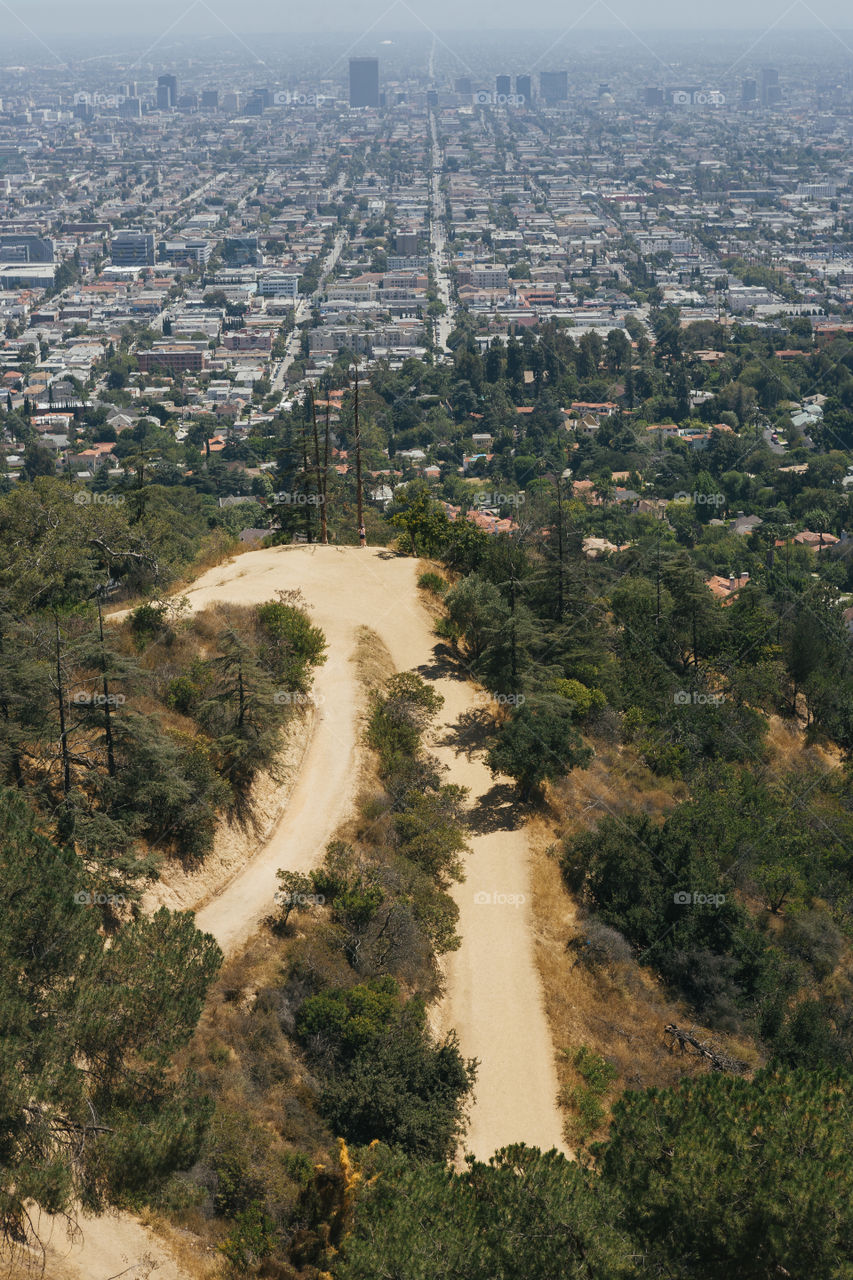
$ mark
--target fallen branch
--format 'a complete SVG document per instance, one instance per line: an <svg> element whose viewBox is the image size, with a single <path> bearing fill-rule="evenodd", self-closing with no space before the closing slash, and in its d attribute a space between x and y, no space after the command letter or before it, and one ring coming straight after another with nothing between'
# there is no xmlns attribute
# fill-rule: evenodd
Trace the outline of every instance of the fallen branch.
<svg viewBox="0 0 853 1280"><path fill-rule="evenodd" d="M691 1053L704 1058L709 1062L712 1070L728 1072L734 1074L744 1074L748 1069L748 1064L714 1048L714 1047L699 1040L690 1032L669 1023L663 1028L670 1054L677 1048L682 1053Z"/></svg>

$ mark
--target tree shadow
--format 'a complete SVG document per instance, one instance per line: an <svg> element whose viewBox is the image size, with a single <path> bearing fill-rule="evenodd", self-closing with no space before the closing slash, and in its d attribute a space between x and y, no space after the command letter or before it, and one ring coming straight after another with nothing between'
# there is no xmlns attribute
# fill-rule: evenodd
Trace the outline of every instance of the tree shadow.
<svg viewBox="0 0 853 1280"><path fill-rule="evenodd" d="M440 643L433 648L433 658L431 662L424 663L414 669L424 680L445 679L451 679L465 682L470 678L470 674L466 669L456 653L447 645Z"/></svg>
<svg viewBox="0 0 853 1280"><path fill-rule="evenodd" d="M503 830L507 831L516 830L523 826L529 814L529 806L520 800L518 790L514 784L502 782L495 784L479 798L467 815L468 826L473 834L484 835Z"/></svg>
<svg viewBox="0 0 853 1280"><path fill-rule="evenodd" d="M454 724L445 726L443 735L435 740L436 745L451 747L457 755L464 754L469 761L475 753L485 751L494 735L494 724L492 718L484 708L475 708L462 714Z"/></svg>

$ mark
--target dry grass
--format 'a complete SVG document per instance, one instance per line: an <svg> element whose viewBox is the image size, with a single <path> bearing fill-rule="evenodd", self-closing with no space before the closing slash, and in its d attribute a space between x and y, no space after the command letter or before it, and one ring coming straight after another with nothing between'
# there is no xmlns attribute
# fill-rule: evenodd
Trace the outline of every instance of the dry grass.
<svg viewBox="0 0 853 1280"><path fill-rule="evenodd" d="M669 1052L663 1032L667 1023L690 1027L698 1037L755 1066L759 1065L752 1043L718 1034L696 1024L684 1005L670 998L651 972L630 959L597 969L581 962L567 944L583 932L583 914L564 883L556 855L556 840L593 827L608 812L618 817L635 811L661 817L687 796L685 785L655 776L627 749L599 742L591 769L576 773L548 792L548 812L529 824L536 956L555 1052L563 1106L570 1091L583 1087L583 1080L572 1062L581 1045L593 1050L616 1069L616 1079L604 1099L605 1121L591 1137L605 1137L608 1107L624 1089L673 1086L680 1078L707 1072L703 1060ZM572 1107L567 1108L566 1138L570 1146L578 1136Z"/></svg>
<svg viewBox="0 0 853 1280"><path fill-rule="evenodd" d="M800 719L783 718L772 714L768 719L769 726L766 742L769 755L769 765L772 772L783 773L811 766L820 771L825 771L842 766L843 760L840 749L828 740L810 741L803 723Z"/></svg>

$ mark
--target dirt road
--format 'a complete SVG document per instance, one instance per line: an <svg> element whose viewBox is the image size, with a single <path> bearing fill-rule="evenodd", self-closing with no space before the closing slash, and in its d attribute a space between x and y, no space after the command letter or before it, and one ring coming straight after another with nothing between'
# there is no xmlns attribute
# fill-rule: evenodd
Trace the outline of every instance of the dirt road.
<svg viewBox="0 0 853 1280"><path fill-rule="evenodd" d="M220 600L246 605L272 599L278 590L300 588L328 643L328 661L317 671L314 688L319 708L313 735L285 815L257 856L196 914L198 927L214 935L226 953L236 951L273 909L277 868L306 870L317 864L330 837L352 807L359 769L360 735L357 674L351 662L360 625L376 631L399 670L421 669L445 699L432 749L449 768L448 780L468 786L474 829L464 882L453 891L460 908L461 949L447 958L447 992L436 1020L443 1029L456 1028L462 1053L481 1062L465 1148L485 1160L500 1146L521 1141L544 1148L563 1147L553 1052L534 958L527 840L523 827L515 824L508 784L494 783L479 754L460 749L459 720L479 705L475 687L447 672L436 660L431 621L418 596L415 561L371 549L302 546L267 549L242 556L203 575L186 594L194 611ZM116 1264L150 1241L133 1219L121 1218L126 1232ZM100 1280L100 1271L93 1267L80 1272L89 1280ZM120 1233L116 1219L106 1219L113 1237ZM86 1236L97 1237L95 1223Z"/></svg>
<svg viewBox="0 0 853 1280"><path fill-rule="evenodd" d="M557 1080L533 952L527 840L522 827L502 829L514 820L508 785L496 785L480 757L459 750L455 741L459 719L478 705L477 693L471 684L436 672L432 624L418 597L415 561L387 556L377 549L292 547L260 551L205 574L188 595L194 610L219 599L251 604L271 597L277 589L300 587L329 643L329 660L317 673L315 688L320 707L317 726L285 816L263 852L196 918L199 927L212 933L227 952L237 948L271 909L277 867L305 870L316 864L324 845L352 804L358 749L355 673L350 663L357 626L368 625L380 636L398 669L422 668L445 699L433 748L450 770L449 778L468 787L475 825L484 829L472 837L466 882L457 888L462 946L447 963L447 995L440 1013L441 1026L458 1030L462 1052L481 1061L466 1148L486 1159L501 1145L519 1140L545 1148L561 1144L561 1122L556 1104Z"/></svg>

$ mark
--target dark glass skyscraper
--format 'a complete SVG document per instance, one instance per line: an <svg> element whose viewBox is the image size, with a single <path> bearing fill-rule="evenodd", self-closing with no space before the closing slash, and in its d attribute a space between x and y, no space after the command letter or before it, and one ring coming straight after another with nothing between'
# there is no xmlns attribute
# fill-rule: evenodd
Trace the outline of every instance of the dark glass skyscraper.
<svg viewBox="0 0 853 1280"><path fill-rule="evenodd" d="M379 107L379 64L377 59L371 58L350 59L349 66L349 101L351 107Z"/></svg>
<svg viewBox="0 0 853 1280"><path fill-rule="evenodd" d="M167 110L177 106L178 96L178 81L174 75L161 75L158 80L157 89L157 107L161 110Z"/></svg>
<svg viewBox="0 0 853 1280"><path fill-rule="evenodd" d="M540 93L545 102L549 104L568 100L568 71L542 71L540 75Z"/></svg>

